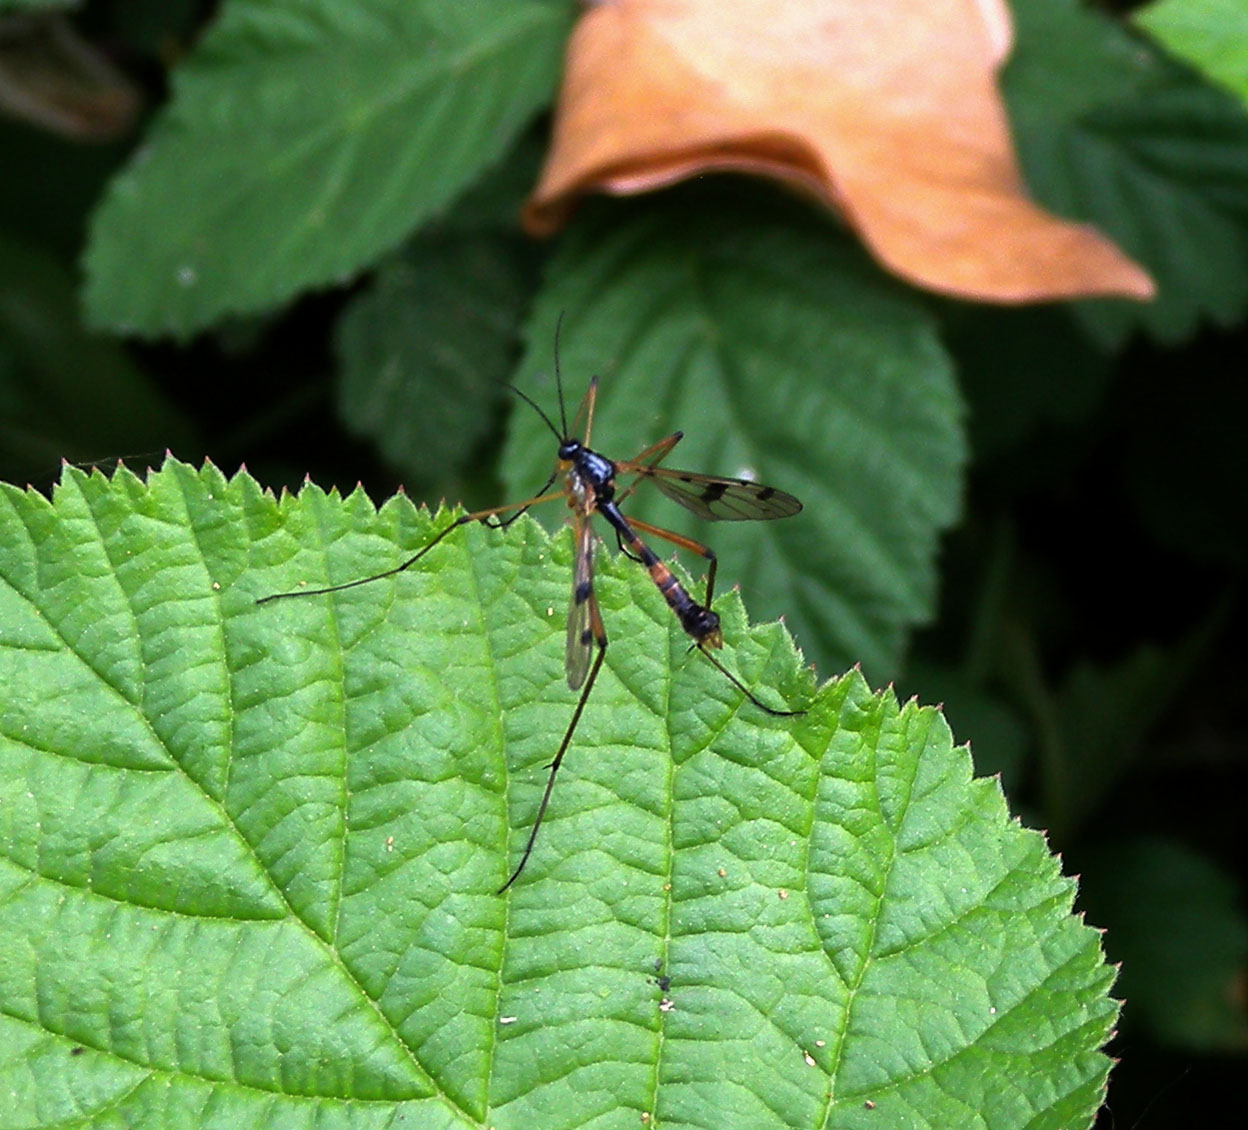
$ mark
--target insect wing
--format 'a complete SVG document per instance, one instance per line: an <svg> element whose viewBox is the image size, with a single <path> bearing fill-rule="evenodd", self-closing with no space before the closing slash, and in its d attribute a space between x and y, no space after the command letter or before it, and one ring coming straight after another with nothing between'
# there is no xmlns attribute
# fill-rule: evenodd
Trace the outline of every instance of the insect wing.
<svg viewBox="0 0 1248 1130"><path fill-rule="evenodd" d="M580 439L582 443L589 446L597 393L598 378L593 376L575 415L569 433L569 437Z"/></svg>
<svg viewBox="0 0 1248 1130"><path fill-rule="evenodd" d="M790 494L754 481L706 475L662 468L635 467L621 464L619 470L628 473L637 471L653 480L662 493L703 519L739 521L750 520L769 520L792 516L802 509L802 503Z"/></svg>
<svg viewBox="0 0 1248 1130"><path fill-rule="evenodd" d="M573 585L568 615L566 647L566 672L569 689L576 690L582 686L589 668L594 637L592 628L593 580L593 533L587 518L578 514L574 524L576 557L574 567Z"/></svg>

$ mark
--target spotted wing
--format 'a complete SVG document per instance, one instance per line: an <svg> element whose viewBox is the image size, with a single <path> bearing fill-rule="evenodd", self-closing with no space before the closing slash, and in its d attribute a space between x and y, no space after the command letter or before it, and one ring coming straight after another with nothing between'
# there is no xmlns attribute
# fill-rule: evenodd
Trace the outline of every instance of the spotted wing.
<svg viewBox="0 0 1248 1130"><path fill-rule="evenodd" d="M587 516L576 512L574 518L575 558L572 592L568 615L566 647L566 675L570 689L575 690L582 686L589 668L594 644L593 613L594 598L593 587L593 561L594 535Z"/></svg>
<svg viewBox="0 0 1248 1130"><path fill-rule="evenodd" d="M638 472L645 477L652 479L661 492L705 520L769 520L792 516L802 509L802 503L790 494L754 481L699 474L680 470L619 464L618 469L624 473Z"/></svg>

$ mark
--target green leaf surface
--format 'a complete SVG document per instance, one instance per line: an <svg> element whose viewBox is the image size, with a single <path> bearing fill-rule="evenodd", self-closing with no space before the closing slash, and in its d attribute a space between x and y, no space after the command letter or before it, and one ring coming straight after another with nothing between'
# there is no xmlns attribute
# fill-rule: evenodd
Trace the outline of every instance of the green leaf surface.
<svg viewBox="0 0 1248 1130"><path fill-rule="evenodd" d="M572 6L543 0L483 0L455 5L425 0L366 0L346 5L327 0L233 0L175 75L173 97L142 150L113 183L95 217L86 262L88 311L96 322L142 334L187 334L232 313L265 310L304 289L347 279L448 203L495 162L553 90Z"/></svg>
<svg viewBox="0 0 1248 1130"><path fill-rule="evenodd" d="M1009 103L1012 124L1023 124L1029 129L1060 128L1098 107L1131 96L1157 81L1164 70L1155 53L1145 49L1115 21L1079 0L1014 0L1010 7L1016 24L1016 44L1003 73L1003 91Z"/></svg>
<svg viewBox="0 0 1248 1130"><path fill-rule="evenodd" d="M976 779L937 711L872 693L856 671L815 691L779 625L747 626L737 597L723 599L727 661L763 696L810 707L800 719L765 716L694 654L647 576L630 561L603 557L598 590L614 643L566 764L531 867L505 897L493 894L516 857L573 702L563 676L563 617L571 546L524 519L503 534L473 525L455 533L403 576L334 594L256 605L256 598L300 583L340 582L395 563L447 523L397 497L378 513L359 491L345 501L310 487L277 503L250 479L170 462L145 480L68 472L53 499L5 487L0 498L0 1125L252 1126L637 1127L643 1114L667 1127L1086 1127L1100 1102L1109 1062L1099 1050L1117 1013L1096 933L1070 914L1074 890L1039 836L1011 820L996 782Z"/></svg>
<svg viewBox="0 0 1248 1130"><path fill-rule="evenodd" d="M1079 318L1106 347L1118 347L1135 328L1143 328L1163 342L1176 342L1192 336L1204 321L1228 326L1248 309L1248 279L1241 267L1248 253L1248 117L1233 99L1181 73L1102 14L1075 6L1070 0L1020 0L1014 8L1018 23L1018 46L1003 79L1028 184L1043 204L1062 215L1091 222L1150 270L1159 285L1158 299L1146 304L1110 300L1078 304Z"/></svg>
<svg viewBox="0 0 1248 1130"><path fill-rule="evenodd" d="M602 375L592 445L613 459L627 459L679 427L686 435L664 466L758 480L795 494L806 508L795 518L766 523L700 523L650 488L628 499L626 512L707 542L719 553L721 585L739 584L760 615L787 615L806 651L823 667L861 663L872 678L894 674L909 627L931 616L934 598L937 537L958 515L965 448L960 399L932 320L906 292L882 275L844 235L804 210L760 195L743 205L713 192L691 191L634 209L613 207L573 228L550 268L529 329L529 352L515 383L558 418L550 372L555 323L563 311L562 364L570 418L591 374ZM514 498L523 498L544 482L554 460L554 437L533 411L516 413L503 467Z"/></svg>
<svg viewBox="0 0 1248 1130"><path fill-rule="evenodd" d="M1243 102L1248 103L1248 7L1240 0L1158 0L1133 15L1134 21L1166 47L1236 95Z"/></svg>
<svg viewBox="0 0 1248 1130"><path fill-rule="evenodd" d="M372 439L388 459L417 481L430 481L469 458L495 421L491 407L506 394L499 383L509 378L519 344L519 326L532 273L517 240L503 235L447 235L420 238L380 271L370 289L354 301L339 324L337 346L343 369L338 391L341 416L355 434Z"/></svg>

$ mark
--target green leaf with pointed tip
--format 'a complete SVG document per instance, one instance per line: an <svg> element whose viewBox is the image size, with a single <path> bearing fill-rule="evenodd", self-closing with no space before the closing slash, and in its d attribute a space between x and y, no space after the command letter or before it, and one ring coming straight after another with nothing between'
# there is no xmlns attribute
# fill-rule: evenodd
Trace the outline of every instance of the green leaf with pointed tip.
<svg viewBox="0 0 1248 1130"><path fill-rule="evenodd" d="M554 388L536 374L549 373L556 320L564 313L560 352L570 417L591 373L602 377L593 429L593 446L613 459L627 459L679 427L686 435L664 466L720 475L752 477L797 496L806 508L796 517L765 523L700 523L649 487L628 498L627 513L709 543L721 557L720 585L741 584L752 606L766 616L786 615L818 665L839 669L860 662L872 678L893 676L910 626L930 618L935 598L937 537L959 514L965 447L961 401L932 320L914 299L880 272L843 232L773 194L755 194L745 206L730 194L694 189L628 210L618 205L575 227L552 263L529 330L529 353L515 382L559 420ZM549 473L555 454L553 436L534 411L516 411L503 467L515 499L531 493Z"/></svg>
<svg viewBox="0 0 1248 1130"><path fill-rule="evenodd" d="M231 313L263 310L312 287L349 278L452 200L495 162L554 89L572 5L548 0L487 0L449 5L438 0L234 0L175 75L173 99L134 161L115 181L94 219L86 262L86 302L93 321L141 334L188 334Z"/></svg>
<svg viewBox="0 0 1248 1130"><path fill-rule="evenodd" d="M768 717L694 654L643 570L604 553L597 587L613 644L573 744L530 868L505 897L493 894L516 857L574 701L563 677L563 619L571 547L525 519L503 533L472 525L456 531L401 576L337 593L256 605L260 595L351 579L397 563L448 523L396 498L378 513L359 491L344 501L310 487L277 503L243 473L230 480L171 460L145 480L67 472L53 499L6 487L0 498L0 1124L249 1127L636 1127L646 1112L662 1127L1086 1127L1101 1098L1109 1062L1099 1050L1117 1013L1096 933L1070 914L1074 890L1039 836L1010 820L996 781L975 780L937 711L871 693L857 672L815 691L779 625L748 626L737 597L724 598L725 660L767 701L808 706L802 718Z"/></svg>

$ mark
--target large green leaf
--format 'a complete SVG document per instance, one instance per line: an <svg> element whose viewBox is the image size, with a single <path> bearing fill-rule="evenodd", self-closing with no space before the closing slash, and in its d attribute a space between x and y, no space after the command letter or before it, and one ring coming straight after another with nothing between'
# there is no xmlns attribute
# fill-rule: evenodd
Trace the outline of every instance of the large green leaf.
<svg viewBox="0 0 1248 1130"><path fill-rule="evenodd" d="M564 313L561 360L572 413L591 373L603 376L593 431L593 445L614 459L627 458L679 427L687 434L665 464L700 472L753 477L799 496L806 508L798 517L771 523L696 524L687 513L646 489L628 500L629 513L707 541L721 554L721 578L742 584L751 605L766 615L789 614L806 649L824 667L861 663L872 678L892 677L909 627L930 617L935 597L937 536L959 513L965 446L960 399L932 320L915 300L873 266L851 240L813 215L758 193L742 204L729 195L695 190L629 210L615 206L572 230L552 265L529 331L529 353L516 383L557 415L553 386L536 374L550 371L555 322ZM554 439L535 412L518 407L504 468L515 498L539 487L554 461Z"/></svg>
<svg viewBox="0 0 1248 1130"><path fill-rule="evenodd" d="M229 313L267 308L304 289L350 277L457 195L499 157L553 90L571 5L543 0L484 0L456 5L427 0L232 0L175 77L173 99L141 151L114 183L96 216L86 260L88 309L95 321L139 333L189 333Z"/></svg>
<svg viewBox="0 0 1248 1130"><path fill-rule="evenodd" d="M666 1127L1086 1127L1109 1069L1100 1048L1117 1013L1096 933L1070 914L1074 890L1039 837L1010 819L995 781L975 779L937 711L870 692L858 672L814 690L779 626L747 627L737 598L723 599L729 663L766 699L809 706L801 719L768 717L687 648L653 585L631 561L603 557L599 588L613 642L528 871L505 897L493 894L516 857L572 701L561 670L570 545L523 520L504 533L465 527L401 577L338 593L256 606L255 598L305 582L342 581L396 562L446 523L395 498L378 514L359 492L344 501L311 488L278 504L251 480L171 462L146 479L67 473L53 500L6 487L0 498L0 1125L252 1126L637 1127L644 1113Z"/></svg>

